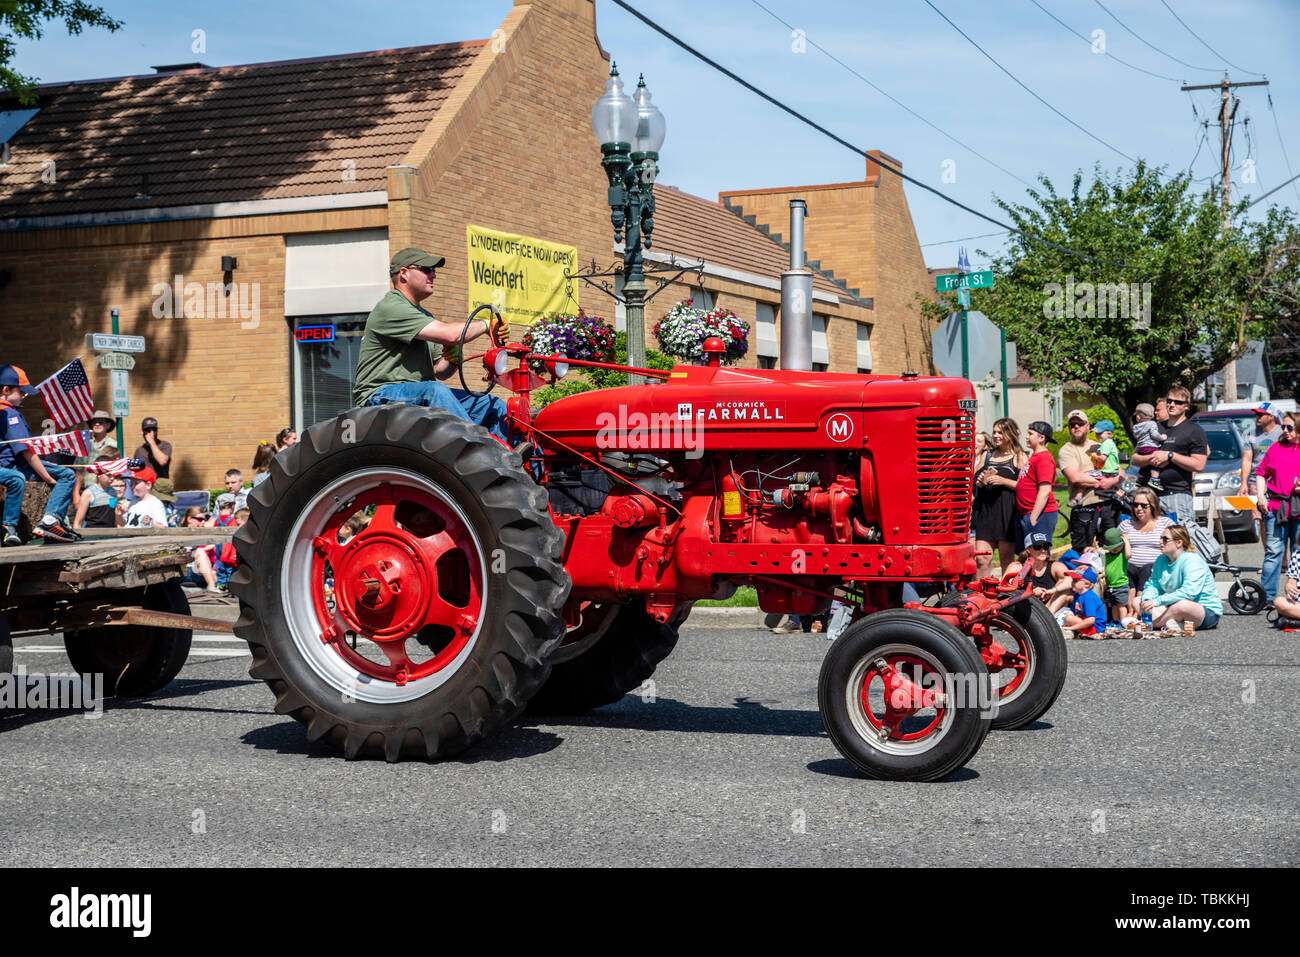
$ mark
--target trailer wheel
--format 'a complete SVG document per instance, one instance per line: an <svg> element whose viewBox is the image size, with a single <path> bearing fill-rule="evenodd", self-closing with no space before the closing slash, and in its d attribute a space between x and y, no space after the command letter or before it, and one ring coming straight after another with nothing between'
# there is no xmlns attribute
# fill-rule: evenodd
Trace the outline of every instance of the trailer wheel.
<svg viewBox="0 0 1300 957"><path fill-rule="evenodd" d="M892 609L874 613L854 623L831 646L821 668L817 698L825 729L839 752L869 777L889 780L930 781L942 779L970 760L990 730L992 694L988 671L972 643L958 629L924 611Z"/></svg>
<svg viewBox="0 0 1300 957"><path fill-rule="evenodd" d="M161 690L178 675L188 658L192 634L190 629L121 625L66 632L64 639L66 652L73 667L81 674L103 673L105 694L121 697L143 697ZM142 594L126 599L147 609L188 615L191 609L178 578L146 587Z"/></svg>
<svg viewBox="0 0 1300 957"><path fill-rule="evenodd" d="M999 707L991 727L1000 730L1013 730L1027 725L1047 712L1063 689L1068 668L1068 653L1064 636L1054 617L1041 600L1032 596L1009 607L990 622L991 641L978 645L999 696ZM961 593L954 591L944 595L940 607L950 607L960 600ZM1001 652L993 647L993 641L1000 647Z"/></svg>
<svg viewBox="0 0 1300 957"><path fill-rule="evenodd" d="M546 495L521 468L519 457L482 428L440 410L393 404L355 410L309 428L296 445L276 457L269 478L250 495L251 518L234 538L239 561L229 586L242 605L235 633L249 643L253 656L250 676L264 680L276 695L275 709L306 725L308 740L326 739L351 759L363 755L439 757L457 754L515 718L550 671L545 656L564 634L561 612L571 584L560 562L563 536L548 517ZM369 523L349 539L340 542L344 526L357 515Z"/></svg>
<svg viewBox="0 0 1300 957"><path fill-rule="evenodd" d="M11 674L13 669L13 659L14 655L12 641L6 619L3 613L0 613L0 674Z"/></svg>
<svg viewBox="0 0 1300 957"><path fill-rule="evenodd" d="M553 664L550 677L528 704L528 713L544 715L576 715L615 702L642 685L654 672L656 667L676 646L681 625L689 614L689 607L679 611L666 623L660 623L647 613L642 601L634 600L622 606L612 617L605 617L606 605L587 611L597 617L599 633L582 635L580 639L588 648L575 657Z"/></svg>

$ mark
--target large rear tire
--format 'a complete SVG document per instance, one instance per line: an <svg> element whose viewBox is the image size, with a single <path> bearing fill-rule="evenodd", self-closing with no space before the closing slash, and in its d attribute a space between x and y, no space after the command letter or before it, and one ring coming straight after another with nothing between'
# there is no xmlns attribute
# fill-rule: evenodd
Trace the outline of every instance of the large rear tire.
<svg viewBox="0 0 1300 957"><path fill-rule="evenodd" d="M952 625L925 611L891 609L871 614L850 625L831 646L821 668L817 699L826 731L839 752L868 777L890 780L931 781L942 779L969 761L986 737L991 723L993 695L987 670L974 644ZM890 687L900 677L907 679L900 687ZM943 698L928 697L934 691L943 692Z"/></svg>
<svg viewBox="0 0 1300 957"><path fill-rule="evenodd" d="M597 636L586 636L584 640L595 640L585 651L576 657L553 665L550 677L528 704L528 711L533 714L550 715L576 715L618 701L627 693L641 686L654 672L656 667L676 646L681 625L689 614L689 607L676 613L669 622L661 624L646 612L643 600L633 600L623 606L611 620L603 623L603 631ZM586 613L599 615L602 609L598 606Z"/></svg>
<svg viewBox="0 0 1300 957"><path fill-rule="evenodd" d="M187 661L193 632L189 629L120 625L66 632L64 639L67 656L79 674L104 674L104 694L122 697L144 697L159 691L177 676ZM124 599L127 603L137 602L142 608L188 615L191 609L178 578L146 587L141 594Z"/></svg>
<svg viewBox="0 0 1300 957"><path fill-rule="evenodd" d="M234 538L240 564L229 586L242 605L235 631L253 650L252 676L266 681L276 696L275 710L306 725L308 740L328 740L351 758L365 755L439 757L457 754L515 718L549 673L546 655L564 634L561 612L571 584L560 562L564 537L548 517L546 495L521 468L520 459L480 427L440 410L396 404L354 410L308 429L297 444L275 458L269 478L250 495L251 518ZM369 523L341 542L350 518Z"/></svg>

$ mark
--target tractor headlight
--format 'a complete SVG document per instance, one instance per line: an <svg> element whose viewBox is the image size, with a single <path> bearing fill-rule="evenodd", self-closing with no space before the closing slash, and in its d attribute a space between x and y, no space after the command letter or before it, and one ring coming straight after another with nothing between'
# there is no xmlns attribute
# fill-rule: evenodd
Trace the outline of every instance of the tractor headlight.
<svg viewBox="0 0 1300 957"><path fill-rule="evenodd" d="M570 367L568 362L555 359L545 360L545 364L549 371L558 379L562 379L566 377Z"/></svg>
<svg viewBox="0 0 1300 957"><path fill-rule="evenodd" d="M485 362L495 375L499 377L504 375L508 370L510 355L506 349L502 348L498 348L489 351L485 357Z"/></svg>

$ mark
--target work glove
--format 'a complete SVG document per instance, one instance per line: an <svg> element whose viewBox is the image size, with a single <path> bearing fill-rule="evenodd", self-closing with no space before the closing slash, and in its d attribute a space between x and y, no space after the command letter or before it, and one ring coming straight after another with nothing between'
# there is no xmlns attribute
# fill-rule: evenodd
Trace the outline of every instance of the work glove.
<svg viewBox="0 0 1300 957"><path fill-rule="evenodd" d="M499 343L504 343L508 341L510 331L509 326L509 322L501 315L494 313L489 321L491 332L495 341Z"/></svg>

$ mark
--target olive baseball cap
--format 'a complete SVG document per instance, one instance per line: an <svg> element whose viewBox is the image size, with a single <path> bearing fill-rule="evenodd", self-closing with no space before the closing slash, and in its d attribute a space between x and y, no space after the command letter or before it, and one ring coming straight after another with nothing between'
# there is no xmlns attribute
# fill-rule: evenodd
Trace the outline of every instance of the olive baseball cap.
<svg viewBox="0 0 1300 957"><path fill-rule="evenodd" d="M172 480L164 478L158 478L153 486L153 493L156 497L165 502L172 502L176 501L176 497Z"/></svg>
<svg viewBox="0 0 1300 957"><path fill-rule="evenodd" d="M440 268L446 261L444 256L432 254L414 247L407 247L398 252L390 259L390 276L397 274L402 268L414 266Z"/></svg>

